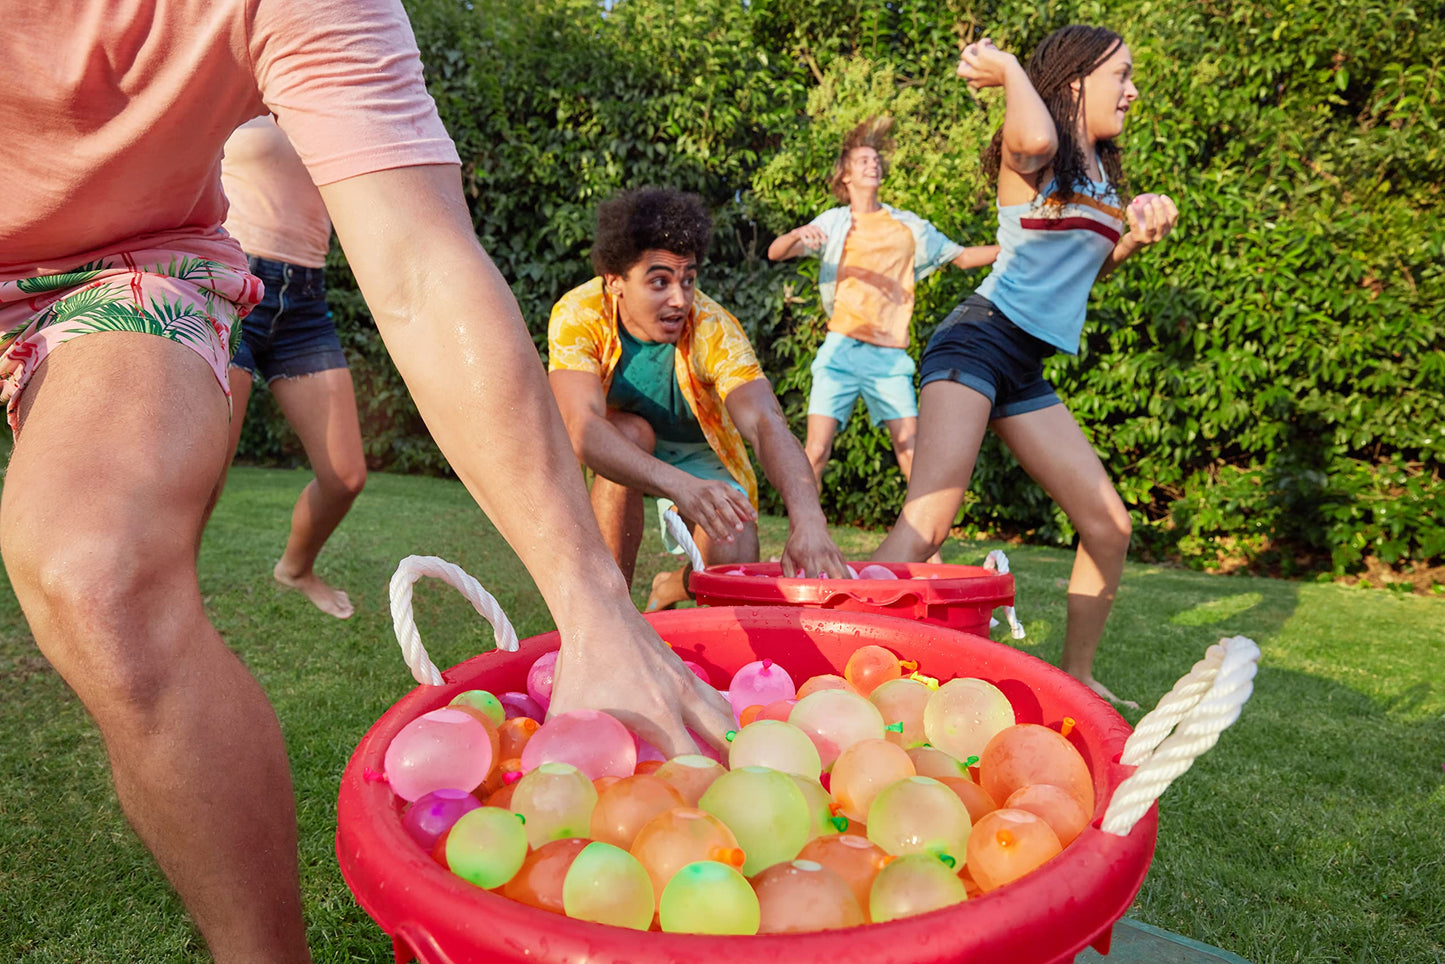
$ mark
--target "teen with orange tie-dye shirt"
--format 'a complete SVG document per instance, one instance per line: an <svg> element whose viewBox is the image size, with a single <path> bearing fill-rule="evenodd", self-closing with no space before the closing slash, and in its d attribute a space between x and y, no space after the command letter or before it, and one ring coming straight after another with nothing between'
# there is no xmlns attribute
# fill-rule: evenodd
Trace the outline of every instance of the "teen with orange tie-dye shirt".
<svg viewBox="0 0 1445 964"><path fill-rule="evenodd" d="M791 528L781 557L785 573L844 576L847 567L828 533L808 464L736 318L695 287L698 266L711 244L711 219L699 198L676 191L652 188L626 192L600 206L592 262L599 275L563 296L553 309L549 326L549 379L580 462L595 472L591 502L606 540L630 583L643 530L643 494L658 495L676 504L707 565L758 560L756 517L756 482L744 441L751 443L766 474L783 499ZM686 598L685 570L658 574L647 608L665 608Z"/></svg>

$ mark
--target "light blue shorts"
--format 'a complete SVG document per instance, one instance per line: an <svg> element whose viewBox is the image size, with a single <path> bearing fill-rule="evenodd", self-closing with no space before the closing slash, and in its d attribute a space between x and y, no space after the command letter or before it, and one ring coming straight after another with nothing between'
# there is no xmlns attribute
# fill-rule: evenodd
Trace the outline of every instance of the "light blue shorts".
<svg viewBox="0 0 1445 964"><path fill-rule="evenodd" d="M873 426L896 419L917 417L918 411L913 379L916 366L905 349L877 346L830 331L810 368L813 379L807 414L829 417L837 420L839 432L846 425L858 396L863 396Z"/></svg>
<svg viewBox="0 0 1445 964"><path fill-rule="evenodd" d="M729 472L707 442L695 443L682 443L657 440L654 449L654 457L696 478L726 482L746 497L748 492ZM663 521L666 512L675 505L671 500L660 497L657 501L659 522L664 547L673 554L683 554L684 550L672 537Z"/></svg>

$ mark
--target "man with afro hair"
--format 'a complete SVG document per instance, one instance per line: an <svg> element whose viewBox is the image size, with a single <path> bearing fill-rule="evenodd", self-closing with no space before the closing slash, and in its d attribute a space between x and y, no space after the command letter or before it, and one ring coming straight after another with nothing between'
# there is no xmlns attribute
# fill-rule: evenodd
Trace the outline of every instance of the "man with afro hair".
<svg viewBox="0 0 1445 964"><path fill-rule="evenodd" d="M790 531L782 556L784 573L843 577L847 567L828 533L810 463L788 425L740 324L729 312L696 288L697 271L711 244L712 221L700 198L671 189L645 188L626 192L600 205L592 261L597 276L563 296L552 310L549 326L549 380L579 460L596 474L590 498L605 539L630 585L644 526L643 495L656 495L676 505L708 565L758 560L757 484L745 444L751 444L767 477L781 495L788 514ZM647 609L667 608L686 598L684 570L660 574L655 580Z"/></svg>

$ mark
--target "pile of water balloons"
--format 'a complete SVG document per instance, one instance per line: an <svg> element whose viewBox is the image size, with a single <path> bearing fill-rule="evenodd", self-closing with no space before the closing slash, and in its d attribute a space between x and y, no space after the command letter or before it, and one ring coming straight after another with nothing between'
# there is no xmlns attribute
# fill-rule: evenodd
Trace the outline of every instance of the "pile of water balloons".
<svg viewBox="0 0 1445 964"><path fill-rule="evenodd" d="M728 766L713 755L693 754L666 760L604 712L580 711L546 717L556 653L535 661L524 693L463 692L448 706L422 715L399 731L385 752L385 778L404 803L400 820L411 838L451 872L481 888L556 914L630 928L706 934L778 933L840 928L925 913L998 888L1038 868L1072 842L1094 817L1094 788L1087 764L1067 738L1072 721L1055 728L1015 722L1014 708L998 687L978 678L956 678L940 684L881 646L867 645L853 652L842 675L815 676L797 687L783 666L765 659L739 668L725 691L740 725L730 736Z"/></svg>

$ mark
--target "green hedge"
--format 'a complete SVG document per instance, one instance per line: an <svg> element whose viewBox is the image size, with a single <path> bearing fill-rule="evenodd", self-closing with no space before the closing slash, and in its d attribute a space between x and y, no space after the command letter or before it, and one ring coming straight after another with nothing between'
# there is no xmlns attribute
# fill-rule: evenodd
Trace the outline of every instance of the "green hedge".
<svg viewBox="0 0 1445 964"><path fill-rule="evenodd" d="M997 92L974 96L954 75L958 39L984 35L1024 51L1051 28L1076 20L1115 26L1132 45L1141 97L1124 138L1130 186L1172 194L1182 210L1177 235L1096 286L1081 354L1050 359L1048 372L1100 453L1135 516L1138 549L1208 567L1244 565L1347 574L1371 565L1424 568L1445 562L1445 497L1439 484L1445 404L1445 227L1442 223L1445 4L1303 0L1159 5L1152 0L1082 3L838 0L620 0L605 16L592 0L459 3L454 0L408 0L431 88L461 152L479 238L511 282L539 348L552 301L591 274L586 259L594 204L622 187L661 183L701 193L713 206L719 231L702 285L744 321L800 435L811 356L823 334L814 261L771 266L762 255L770 239L833 204L823 183L841 133L868 113L895 115L898 149L882 199L921 214L964 243L988 243L994 228L991 195L979 174L978 151L1001 117ZM446 471L394 373L339 256L333 259L333 305L355 367L371 463L400 471ZM904 492L886 436L856 416L838 440L823 503L835 521L885 526L894 520ZM1064 517L991 439L960 518L965 527L1066 545L1073 536ZM949 268L919 285L916 352L936 323L982 276ZM267 462L294 458L295 446L274 409L254 408L242 455Z"/></svg>

